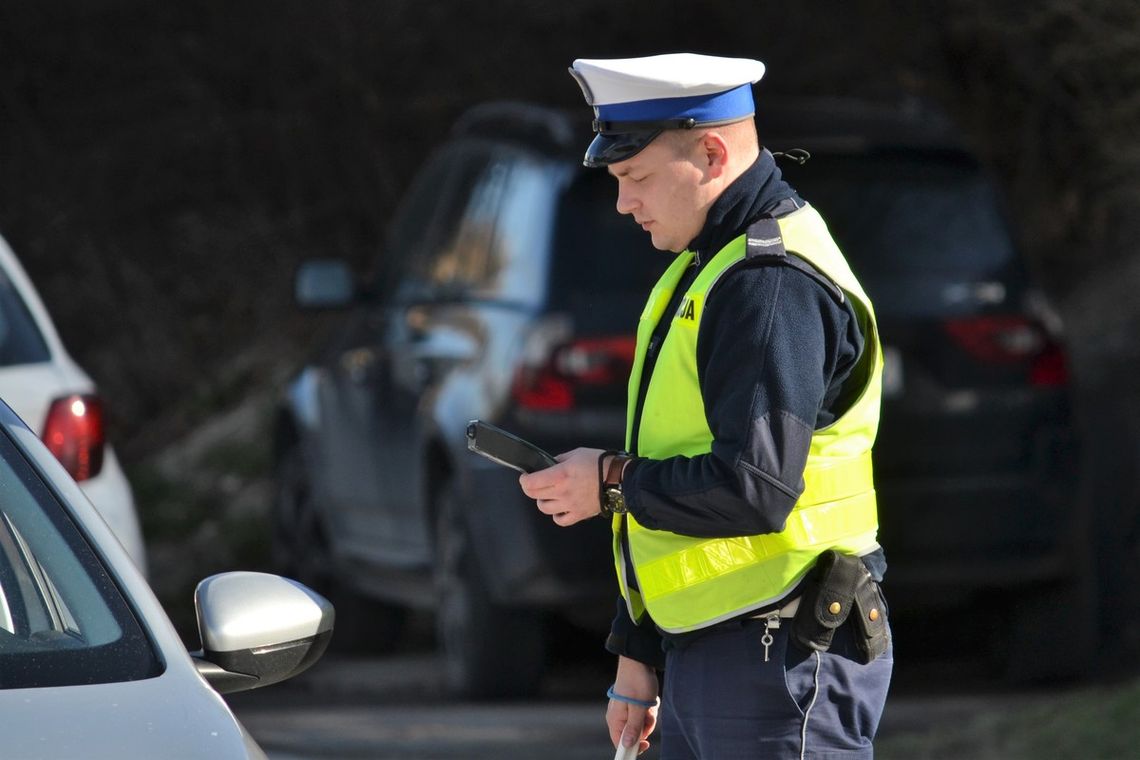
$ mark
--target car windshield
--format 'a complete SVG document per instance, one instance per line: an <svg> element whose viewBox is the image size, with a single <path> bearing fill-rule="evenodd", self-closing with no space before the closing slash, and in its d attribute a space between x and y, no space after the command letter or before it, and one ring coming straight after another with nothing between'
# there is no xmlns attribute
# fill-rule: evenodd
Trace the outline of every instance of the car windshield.
<svg viewBox="0 0 1140 760"><path fill-rule="evenodd" d="M50 360L48 348L42 335L37 327L25 302L5 272L0 268L0 366L6 366L45 362Z"/></svg>
<svg viewBox="0 0 1140 760"><path fill-rule="evenodd" d="M996 192L976 164L960 154L910 152L897 154L849 156L816 154L803 166L784 166L785 178L823 215L834 238L882 312L912 315L937 314L979 306L978 300L1006 298L1023 285L1024 278Z"/></svg>
<svg viewBox="0 0 1140 760"><path fill-rule="evenodd" d="M119 591L52 492L6 434L0 433L0 689L47 687L138 680L160 674L162 667L151 645Z"/></svg>

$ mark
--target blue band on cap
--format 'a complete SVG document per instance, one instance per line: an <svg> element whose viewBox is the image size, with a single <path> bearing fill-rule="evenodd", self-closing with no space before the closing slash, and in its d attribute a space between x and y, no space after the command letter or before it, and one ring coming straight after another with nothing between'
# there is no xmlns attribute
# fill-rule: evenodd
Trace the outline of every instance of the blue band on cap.
<svg viewBox="0 0 1140 760"><path fill-rule="evenodd" d="M596 106L597 118L602 121L651 121L680 118L694 118L698 124L742 118L752 115L755 110L751 84L745 84L727 91L705 95L647 100Z"/></svg>

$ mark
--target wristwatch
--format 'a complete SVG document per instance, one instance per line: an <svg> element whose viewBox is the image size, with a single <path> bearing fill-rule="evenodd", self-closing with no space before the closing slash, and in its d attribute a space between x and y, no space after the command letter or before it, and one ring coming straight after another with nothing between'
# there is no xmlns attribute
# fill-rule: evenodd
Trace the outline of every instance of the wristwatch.
<svg viewBox="0 0 1140 760"><path fill-rule="evenodd" d="M616 454L611 458L608 469L602 484L602 510L606 515L619 514L624 514L628 511L622 489L622 479L624 468L630 457L623 454Z"/></svg>

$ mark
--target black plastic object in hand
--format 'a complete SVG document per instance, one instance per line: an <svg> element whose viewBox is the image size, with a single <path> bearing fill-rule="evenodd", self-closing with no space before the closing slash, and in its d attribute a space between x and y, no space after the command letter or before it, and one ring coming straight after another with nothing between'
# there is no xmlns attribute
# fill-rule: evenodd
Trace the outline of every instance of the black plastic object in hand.
<svg viewBox="0 0 1140 760"><path fill-rule="evenodd" d="M500 464L525 473L529 473L548 468L557 463L553 456L531 443L495 426L480 420L474 420L468 423L466 434L468 449Z"/></svg>

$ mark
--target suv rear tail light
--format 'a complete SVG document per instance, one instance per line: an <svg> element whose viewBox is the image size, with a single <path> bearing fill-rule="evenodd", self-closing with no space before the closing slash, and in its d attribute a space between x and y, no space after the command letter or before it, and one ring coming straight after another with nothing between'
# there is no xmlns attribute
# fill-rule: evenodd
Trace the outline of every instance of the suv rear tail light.
<svg viewBox="0 0 1140 760"><path fill-rule="evenodd" d="M516 404L525 409L547 411L568 411L575 407L577 389L586 386L626 385L632 365L635 348L635 338L631 336L606 337L577 339L558 345L551 345L537 356L533 350L528 352L529 358L516 373L512 389Z"/></svg>
<svg viewBox="0 0 1140 760"><path fill-rule="evenodd" d="M93 477L100 472L103 464L105 443L105 428L103 403L98 397L91 395L72 395L56 399L49 409L43 431L43 439L48 448L76 481L82 481Z"/></svg>
<svg viewBox="0 0 1140 760"><path fill-rule="evenodd" d="M1068 378L1066 357L1062 348L1049 334L1041 324L1027 317L1018 315L994 315L948 320L943 327L952 339L973 358L984 364L1011 365L1025 365L1030 383L1039 386L1060 386L1066 384Z"/></svg>

